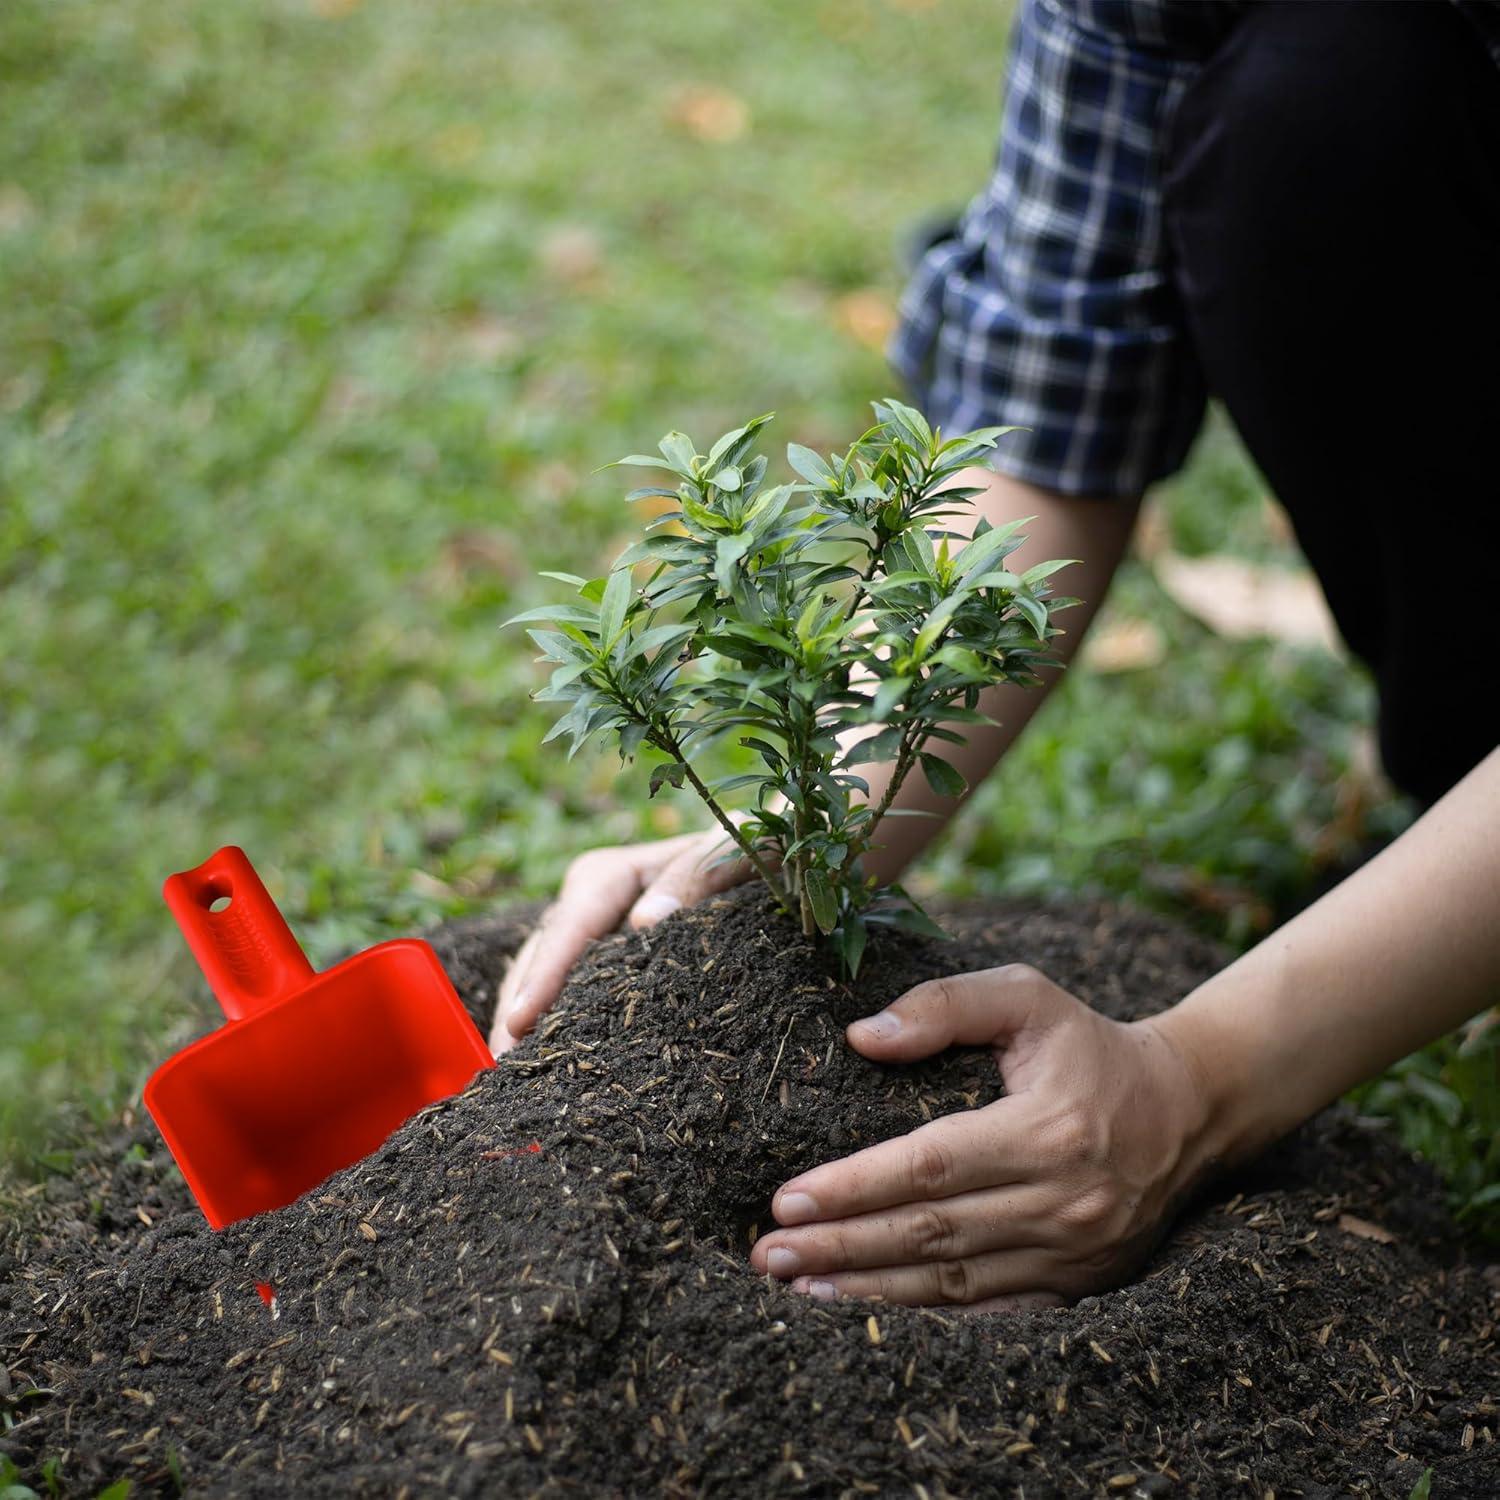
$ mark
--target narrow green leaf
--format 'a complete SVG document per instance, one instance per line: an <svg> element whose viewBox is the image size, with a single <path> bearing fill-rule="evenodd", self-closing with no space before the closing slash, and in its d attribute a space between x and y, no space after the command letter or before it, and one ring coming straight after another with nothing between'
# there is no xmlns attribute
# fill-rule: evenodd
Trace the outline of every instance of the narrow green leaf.
<svg viewBox="0 0 1500 1500"><path fill-rule="evenodd" d="M633 566L637 562L647 560L666 562L691 560L696 554L699 545L690 539L679 536L649 536L627 548L615 559L614 568L619 569Z"/></svg>
<svg viewBox="0 0 1500 1500"><path fill-rule="evenodd" d="M794 645L787 637L767 627L739 621L725 620L721 624L719 633L740 637L785 655L795 655Z"/></svg>
<svg viewBox="0 0 1500 1500"><path fill-rule="evenodd" d="M940 601L928 615L921 630L917 634L911 647L918 658L925 657L964 603L962 595L952 595Z"/></svg>
<svg viewBox="0 0 1500 1500"><path fill-rule="evenodd" d="M634 721L624 725L620 732L619 741L619 749L622 762L632 760L643 742L648 732L648 725L639 721Z"/></svg>
<svg viewBox="0 0 1500 1500"><path fill-rule="evenodd" d="M824 872L815 867L805 871L804 885L812 910L814 919L820 931L825 934L831 933L837 924L838 914L836 898Z"/></svg>
<svg viewBox="0 0 1500 1500"><path fill-rule="evenodd" d="M756 785L763 786L767 784L767 776L765 772L747 772L716 779L709 783L710 790L716 795L734 791L748 785Z"/></svg>
<svg viewBox="0 0 1500 1500"><path fill-rule="evenodd" d="M562 631L545 631L530 629L526 633L542 652L544 660L563 662L581 662L589 666L595 661L595 652L591 641L586 638L581 643L571 635Z"/></svg>
<svg viewBox="0 0 1500 1500"><path fill-rule="evenodd" d="M959 577L968 578L985 565L1021 545L1024 539L1016 536L1020 527L1033 517L1013 520L1000 527L991 527L977 533L959 553L956 561ZM1015 539L1011 547L1005 545Z"/></svg>
<svg viewBox="0 0 1500 1500"><path fill-rule="evenodd" d="M941 665L977 682L987 682L993 674L992 669L986 667L985 663L973 650L950 643L935 652L930 659L932 664Z"/></svg>
<svg viewBox="0 0 1500 1500"><path fill-rule="evenodd" d="M659 625L644 631L632 639L632 646L636 653L645 654L664 648L673 649L696 633L697 627L691 623Z"/></svg>
<svg viewBox="0 0 1500 1500"><path fill-rule="evenodd" d="M685 492L680 501L684 516L705 530L712 532L724 532L730 524L726 518Z"/></svg>
<svg viewBox="0 0 1500 1500"><path fill-rule="evenodd" d="M779 773L786 765L785 755L780 749L761 738L753 736L747 736L740 739L739 743L746 748L756 750L767 763Z"/></svg>
<svg viewBox="0 0 1500 1500"><path fill-rule="evenodd" d="M586 721L592 694L587 697L580 696L579 700L574 703L573 707L554 724L541 742L544 745L566 734L575 734L581 730Z"/></svg>
<svg viewBox="0 0 1500 1500"><path fill-rule="evenodd" d="M662 458L648 455L634 454L623 457L605 465L593 472L599 473L614 467L627 466L650 468L659 470L670 467Z"/></svg>
<svg viewBox="0 0 1500 1500"><path fill-rule="evenodd" d="M857 979L860 965L867 943L868 930L862 918L856 914L852 914L844 920L840 934L841 956L848 976L851 980Z"/></svg>
<svg viewBox="0 0 1500 1500"><path fill-rule="evenodd" d="M1033 596L1023 591L1017 591L1014 600L1015 605L1039 637L1045 640L1047 628L1047 610L1045 605Z"/></svg>
<svg viewBox="0 0 1500 1500"><path fill-rule="evenodd" d="M875 722L886 723L894 713L903 697L911 687L911 679L904 677L888 677L879 684L870 709Z"/></svg>
<svg viewBox="0 0 1500 1500"><path fill-rule="evenodd" d="M1024 584L1031 587L1051 576L1060 570L1077 562L1077 559L1059 559L1039 563L1028 569L1021 575Z"/></svg>
<svg viewBox="0 0 1500 1500"><path fill-rule="evenodd" d="M1006 570L1000 570L970 575L964 578L963 585L966 590L975 591L984 588L995 588L1013 591L1024 586L1019 576Z"/></svg>
<svg viewBox="0 0 1500 1500"><path fill-rule="evenodd" d="M920 412L892 398L872 404L878 418L892 426L917 448L925 450L932 443L932 430Z"/></svg>
<svg viewBox="0 0 1500 1500"><path fill-rule="evenodd" d="M712 445L707 456L709 467L720 464L733 446L746 434L746 428L740 427L724 434Z"/></svg>
<svg viewBox="0 0 1500 1500"><path fill-rule="evenodd" d="M927 781L932 790L941 797L954 798L962 796L967 789L967 782L960 772L947 761L936 755L924 752L920 757L922 768Z"/></svg>
<svg viewBox="0 0 1500 1500"><path fill-rule="evenodd" d="M871 479L862 479L844 492L849 499L863 500L878 505L883 505L890 500L890 494L884 487Z"/></svg>
<svg viewBox="0 0 1500 1500"><path fill-rule="evenodd" d="M903 537L908 555L912 560L914 566L930 579L935 576L936 558L931 539L923 526L914 525Z"/></svg>
<svg viewBox="0 0 1500 1500"><path fill-rule="evenodd" d="M631 569L621 568L610 574L601 603L598 619L601 642L606 647L612 644L622 630L630 600L633 583Z"/></svg>
<svg viewBox="0 0 1500 1500"><path fill-rule="evenodd" d="M599 623L598 612L573 604L558 604L550 606L541 606L524 611L507 619L501 628L534 621L557 624L568 623L593 627Z"/></svg>
<svg viewBox="0 0 1500 1500"><path fill-rule="evenodd" d="M752 527L758 536L762 538L785 512L794 492L790 485L780 485L762 492L756 499L746 514L746 525Z"/></svg>
<svg viewBox="0 0 1500 1500"><path fill-rule="evenodd" d="M742 532L720 538L716 547L715 575L721 591L727 595L733 592L735 576L739 562L755 543L752 534Z"/></svg>
<svg viewBox="0 0 1500 1500"><path fill-rule="evenodd" d="M813 593L808 599L795 625L795 633L798 641L805 646L812 638L815 633L815 626L825 602L821 594Z"/></svg>
<svg viewBox="0 0 1500 1500"><path fill-rule="evenodd" d="M880 907L866 912L866 920L873 924L887 925L913 934L941 939L946 939L950 936L919 907L900 885L892 885L888 893L898 904Z"/></svg>
<svg viewBox="0 0 1500 1500"><path fill-rule="evenodd" d="M837 488L837 476L825 460L814 450L799 444L792 443L787 446L786 453L788 462L795 472L818 488Z"/></svg>
<svg viewBox="0 0 1500 1500"><path fill-rule="evenodd" d="M669 466L685 478L691 479L693 475L693 464L696 454L692 441L684 433L673 431L665 436L660 442L659 447Z"/></svg>
<svg viewBox="0 0 1500 1500"><path fill-rule="evenodd" d="M774 419L774 413L766 413L752 420L742 427L725 434L713 445L708 456L710 465L717 465L723 462L739 463L750 448L756 436L762 428Z"/></svg>
<svg viewBox="0 0 1500 1500"><path fill-rule="evenodd" d="M952 437L942 444L938 450L939 454L945 456L963 456L963 450L974 448L982 451L994 447L999 438L1020 429L1014 426L1000 426L979 429Z"/></svg>
<svg viewBox="0 0 1500 1500"><path fill-rule="evenodd" d="M560 666L552 673L547 686L548 698L554 700L567 687L588 671L592 663L585 661Z"/></svg>
<svg viewBox="0 0 1500 1500"><path fill-rule="evenodd" d="M683 763L674 761L655 767L649 781L649 797L654 798L663 785L670 785L675 788L681 788L685 778L686 768Z"/></svg>

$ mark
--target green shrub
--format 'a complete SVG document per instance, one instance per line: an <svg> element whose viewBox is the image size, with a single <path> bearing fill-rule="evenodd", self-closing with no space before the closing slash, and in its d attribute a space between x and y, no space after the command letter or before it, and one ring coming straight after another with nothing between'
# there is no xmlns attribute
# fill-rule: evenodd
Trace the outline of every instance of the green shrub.
<svg viewBox="0 0 1500 1500"><path fill-rule="evenodd" d="M790 445L786 457L802 482L766 485L767 459L753 452L768 415L723 435L704 456L682 432L663 437L659 456L631 455L620 464L667 470L676 483L639 488L626 498L674 500L603 579L548 573L576 589L572 601L516 616L550 626L529 632L555 670L540 698L569 705L550 736L569 735L573 753L594 734L612 734L624 759L648 749L661 759L649 788L691 786L788 915L832 939L849 973L856 974L871 922L935 930L900 887L881 888L861 865L907 776L919 767L936 794L955 798L966 790L962 775L931 746L963 743L962 726L988 722L977 706L982 689L1001 683L1034 684L1055 629L1050 616L1071 601L1052 598L1045 580L1065 563L1045 561L1017 576L1003 563L1024 541L1019 520L997 529L981 519L969 537L946 528L980 491L955 483L1008 429L987 429L945 439L913 409L891 399L874 405L877 423L839 456ZM758 768L705 782L694 764L706 743L728 735L755 755ZM875 793L857 768L874 762L890 766L886 782ZM738 822L721 799L748 792L751 807Z"/></svg>

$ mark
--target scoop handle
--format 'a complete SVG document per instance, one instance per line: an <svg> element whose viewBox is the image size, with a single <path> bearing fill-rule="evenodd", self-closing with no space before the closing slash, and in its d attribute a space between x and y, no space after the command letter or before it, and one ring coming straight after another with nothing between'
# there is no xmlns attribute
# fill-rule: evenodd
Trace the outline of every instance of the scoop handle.
<svg viewBox="0 0 1500 1500"><path fill-rule="evenodd" d="M163 896L227 1019L241 1020L308 984L316 976L313 968L242 849L226 845L193 870L172 874L164 883Z"/></svg>

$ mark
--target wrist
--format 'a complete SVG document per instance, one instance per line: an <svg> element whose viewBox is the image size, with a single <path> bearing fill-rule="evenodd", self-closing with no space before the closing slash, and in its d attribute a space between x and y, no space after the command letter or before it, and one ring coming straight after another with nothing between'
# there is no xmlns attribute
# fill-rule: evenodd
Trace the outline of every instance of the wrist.
<svg viewBox="0 0 1500 1500"><path fill-rule="evenodd" d="M1187 1113L1188 1125L1176 1187L1183 1192L1218 1170L1251 1157L1281 1133L1267 1108L1273 1092L1256 1083L1251 1051L1235 1027L1226 1007L1200 1002L1201 988L1170 1010L1139 1024L1150 1027L1175 1059L1185 1078L1192 1101Z"/></svg>
<svg viewBox="0 0 1500 1500"><path fill-rule="evenodd" d="M1290 1002L1296 991L1291 970L1271 946L1263 945L1202 985L1152 1022L1195 1082L1203 1121L1197 1149L1205 1170L1250 1159L1342 1092L1337 1081L1326 1078L1327 1067L1305 1026L1305 1007Z"/></svg>

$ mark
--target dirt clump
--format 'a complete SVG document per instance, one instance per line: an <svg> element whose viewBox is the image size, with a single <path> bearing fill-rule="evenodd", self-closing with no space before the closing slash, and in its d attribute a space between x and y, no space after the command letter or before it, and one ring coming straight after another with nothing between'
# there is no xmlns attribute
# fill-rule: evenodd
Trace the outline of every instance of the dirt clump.
<svg viewBox="0 0 1500 1500"><path fill-rule="evenodd" d="M999 1096L989 1054L962 1050L914 1067L877 1068L846 1048L841 1027L929 976L1025 960L1110 1015L1129 1017L1165 1006L1219 967L1219 951L1155 919L1106 907L1016 909L955 921L953 943L887 938L873 945L856 994L751 889L595 946L539 1032L459 1096L422 1112L373 1155L290 1207L214 1234L204 1225L147 1121L27 1200L0 1248L0 1448L35 1486L51 1458L69 1495L130 1477L138 1494L289 1495L1007 1495L1404 1495L1430 1465L1435 1497L1500 1494L1500 1276L1455 1233L1431 1175L1343 1108L1324 1113L1253 1168L1201 1196L1134 1284L1061 1310L990 1316L809 1300L749 1273L744 1255L778 1183L817 1162ZM481 1022L525 925L504 916L452 925L431 935L460 991Z"/></svg>

